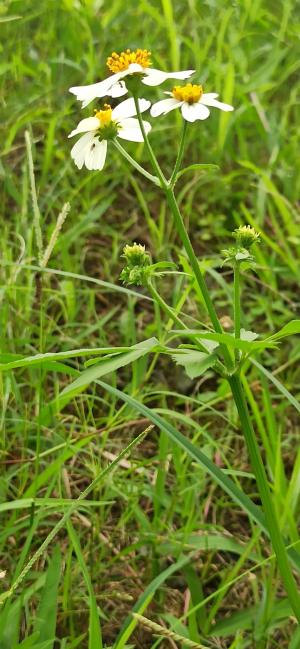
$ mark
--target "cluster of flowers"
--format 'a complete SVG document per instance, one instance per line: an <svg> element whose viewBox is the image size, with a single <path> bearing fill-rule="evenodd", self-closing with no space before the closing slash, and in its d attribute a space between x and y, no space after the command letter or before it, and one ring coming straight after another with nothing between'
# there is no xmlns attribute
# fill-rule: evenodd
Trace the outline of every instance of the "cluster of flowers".
<svg viewBox="0 0 300 649"><path fill-rule="evenodd" d="M80 121L76 129L71 132L69 137L84 133L70 151L76 165L80 170L84 165L90 170L102 170L105 163L107 150L107 141L117 138L138 142L143 142L143 134L137 118L136 103L133 98L128 98L113 109L107 104L93 116ZM94 84L70 88L70 92L74 94L82 103L83 108L96 98L110 97L115 98L125 95L135 82L140 82L147 86L157 86L169 79L184 80L189 78L195 71L189 70L168 73L152 68L149 51L139 49L132 51L128 50L119 54L114 52L107 60L107 66L113 74L106 79ZM207 119L210 114L209 107L215 107L225 111L232 111L233 107L217 100L218 94L214 93L204 93L202 86L189 83L183 86L175 86L171 92L165 92L169 97L153 104L150 113L153 118L162 115L180 107L183 118L190 122ZM151 102L143 98L138 100L139 112L143 113L150 108ZM147 135L151 129L151 124L143 119L143 128Z"/></svg>

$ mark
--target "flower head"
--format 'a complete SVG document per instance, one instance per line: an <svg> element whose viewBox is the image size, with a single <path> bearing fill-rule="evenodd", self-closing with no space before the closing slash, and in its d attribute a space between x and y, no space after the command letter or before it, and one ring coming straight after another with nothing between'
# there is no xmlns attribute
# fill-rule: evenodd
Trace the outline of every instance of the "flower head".
<svg viewBox="0 0 300 649"><path fill-rule="evenodd" d="M132 52L129 48L127 50L118 54L114 51L111 56L107 58L107 66L109 70L115 73L122 72L128 69L131 64L136 64L140 65L144 69L150 67L151 63L150 58L151 52L147 50L138 49Z"/></svg>
<svg viewBox="0 0 300 649"><path fill-rule="evenodd" d="M102 170L105 163L107 151L107 142L117 137L123 139L136 142L143 142L143 137L138 120L132 117L137 114L133 98L131 98L126 100L113 109L108 104L104 104L103 108L95 112L94 116L81 120L76 128L70 133L68 137L72 137L80 133L84 133L72 148L71 155L77 167L80 169L85 165L89 170ZM144 99L139 99L139 106L141 113L149 108L150 102ZM143 122L146 133L150 131L151 125L146 121Z"/></svg>
<svg viewBox="0 0 300 649"><path fill-rule="evenodd" d="M234 230L233 237L234 235L236 239L237 245L248 250L249 250L251 246L255 243L260 241L260 235L254 228L249 225L244 225Z"/></svg>
<svg viewBox="0 0 300 649"><path fill-rule="evenodd" d="M260 241L260 235L254 228L249 225L244 225L234 230L233 235L236 240L235 246L222 251L225 258L223 262L234 267L238 264L243 264L243 266L251 266L255 261L250 249L253 244Z"/></svg>
<svg viewBox="0 0 300 649"><path fill-rule="evenodd" d="M154 104L151 109L151 114L154 118L180 107L183 118L189 122L193 122L197 120L204 120L208 118L211 112L208 107L215 107L225 111L230 111L234 110L232 106L221 102L217 100L218 94L214 93L204 93L201 85L189 83L183 86L175 86L172 92L165 92L171 97L159 101Z"/></svg>
<svg viewBox="0 0 300 649"><path fill-rule="evenodd" d="M125 257L127 264L134 266L138 265L140 266L149 265L149 255L145 251L145 245L135 243L131 245L126 244L123 249L123 256Z"/></svg>
<svg viewBox="0 0 300 649"><path fill-rule="evenodd" d="M113 74L106 79L97 83L85 86L74 87L70 88L70 92L76 95L77 99L82 101L82 107L86 106L94 99L106 96L119 97L127 93L128 89L124 81L125 77L136 77L142 81L145 85L151 86L155 86L159 85L169 78L183 80L189 77L193 74L194 70L190 70L168 73L152 68L150 58L151 53L147 50L138 49L134 51L129 50L119 53L114 52L107 58L107 65L109 69Z"/></svg>
<svg viewBox="0 0 300 649"><path fill-rule="evenodd" d="M145 245L135 243L131 245L126 244L123 250L123 256L126 261L126 265L121 273L120 278L124 283L128 284L145 285L149 273L150 259L149 255L145 250Z"/></svg>

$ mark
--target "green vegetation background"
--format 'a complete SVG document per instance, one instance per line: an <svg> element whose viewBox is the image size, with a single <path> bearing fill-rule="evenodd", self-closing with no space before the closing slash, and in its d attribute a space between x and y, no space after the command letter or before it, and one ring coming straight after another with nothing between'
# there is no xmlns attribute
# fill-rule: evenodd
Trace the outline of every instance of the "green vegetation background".
<svg viewBox="0 0 300 649"><path fill-rule="evenodd" d="M1 361L20 355L108 345L126 346L165 331L166 321L145 298L120 290L121 252L125 242L145 242L155 261L184 259L163 199L111 149L103 173L78 171L70 159L67 134L96 104L83 111L67 88L94 82L106 76L105 60L112 51L139 47L151 49L154 67L169 70L196 68L195 76L208 92L219 92L221 100L235 105L231 114L212 111L210 119L190 126L185 162L217 163L221 171L208 175L186 174L177 185L178 197L196 249L203 260L224 326L231 327L231 274L223 271L219 280L220 252L230 241L230 231L241 223L249 223L262 232L263 244L258 252L258 268L244 283L244 327L270 333L297 315L299 309L300 249L299 220L299 124L296 113L299 102L299 12L293 1L141 0L137 2L116 0L4 1L0 7L1 47L1 215ZM57 592L53 584L47 607L42 596L46 572L55 585L60 574L58 553L51 550L31 572L13 604L3 614L0 634L1 648L10 649L35 630L53 647L56 621L57 647L88 646L90 631L88 620L95 600L100 608L104 642L112 644L128 612L149 583L181 554L183 539L191 550L190 536L206 532L215 536L190 569L180 570L157 591L148 614L170 624L182 615L191 591L194 604L229 581L238 557L224 543L229 539L246 544L237 570L247 570L250 545L260 559L267 550L246 519L206 475L155 430L134 453L134 462L124 463L94 495L59 538L65 568ZM83 367L79 358L59 373L49 364L41 369L22 370L1 376L2 411L1 416L1 569L8 571L3 582L6 589L32 552L37 549L63 510L60 498L75 498L105 464L148 424L135 413L94 387L49 425L41 426L38 413L69 381L74 368ZM144 359L118 374L118 385L166 416L231 474L255 498L255 487L226 385L211 378L194 385L167 361L154 359L148 366ZM266 647L288 646L293 628L286 608L278 629L269 625L275 611L266 605L279 582L275 573L261 567L254 582L246 577L189 620L189 637L200 642L202 628L216 636L211 623L238 611L247 612L225 632L220 626L221 647L230 647L235 636L243 647L252 646L252 628L260 611ZM270 478L274 480L278 508L284 508L289 476L296 457L299 423L288 402L254 373L250 375L253 420L260 434ZM40 286L36 271L37 257L24 133L27 128L32 136L34 167L45 247L65 201L72 206ZM296 397L299 390L299 343L296 338L264 356L265 363ZM167 173L172 172L180 130L180 117L173 114L154 121L151 140ZM181 278L160 284L165 297L174 307L183 294ZM140 646L151 646L151 633L140 627L133 640ZM128 151L147 166L143 145L127 144ZM298 493L296 489L291 539L297 538ZM166 86L143 92L145 98L162 98ZM184 309L195 316L189 292Z"/></svg>

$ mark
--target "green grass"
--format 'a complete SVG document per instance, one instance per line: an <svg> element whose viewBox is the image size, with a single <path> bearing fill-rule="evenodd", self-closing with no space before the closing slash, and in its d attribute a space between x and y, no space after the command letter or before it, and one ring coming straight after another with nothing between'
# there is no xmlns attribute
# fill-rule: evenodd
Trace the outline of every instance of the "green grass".
<svg viewBox="0 0 300 649"><path fill-rule="evenodd" d="M272 649L299 649L300 639L261 519L257 489L227 382L209 371L192 381L179 366L150 343L147 354L134 346L154 337L171 346L174 326L144 290L120 285L122 245L135 241L145 243L154 261L175 261L186 274L190 271L163 195L129 167L112 146L103 173L78 171L71 161L68 134L85 112L68 92L70 86L91 83L104 77L106 57L114 50L139 47L150 48L155 66L164 69L195 68L206 90L219 92L221 99L235 105L235 113L214 112L208 121L189 127L184 164L219 164L220 171L184 173L176 185L179 203L226 332L232 331L233 277L229 267L220 268L221 250L231 245L231 229L248 222L261 232L262 244L256 251L257 267L242 276L243 309L241 326L265 338L298 316L299 308L299 196L297 98L299 91L299 13L293 2L243 1L237 3L157 0L129 3L74 0L35 2L5 1L0 9L2 61L0 65L2 106L0 306L0 368L11 362L10 369L0 373L2 409L0 415L1 472L0 487L2 593L9 590L36 551L39 555L0 610L0 649L58 649L138 646L151 647L170 644L131 616L132 610L204 647ZM279 517L299 585L296 549L299 541L299 336L284 338L275 349L267 349L249 362L243 383ZM191 329L196 328L199 305L205 325L208 319L199 294L186 275L169 274L155 283L160 293ZM181 128L179 114L155 120L151 142L167 175L172 174ZM39 270L30 171L31 149L43 248L44 252L65 203L71 205L46 268ZM84 363L116 348L122 356L107 360L106 372ZM37 551L71 505L72 515L41 554ZM126 150L151 172L143 145L126 144ZM118 460L118 456L151 423L155 424L142 441ZM162 98L162 89L145 89L144 96ZM89 497L73 502L94 481ZM33 361L35 354L52 354ZM77 379L82 386L68 388Z"/></svg>

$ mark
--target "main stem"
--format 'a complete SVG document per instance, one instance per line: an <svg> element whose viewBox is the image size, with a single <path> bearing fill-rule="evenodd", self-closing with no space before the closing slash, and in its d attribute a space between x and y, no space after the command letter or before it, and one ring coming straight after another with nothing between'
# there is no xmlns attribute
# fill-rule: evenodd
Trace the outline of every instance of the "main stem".
<svg viewBox="0 0 300 649"><path fill-rule="evenodd" d="M273 548L276 555L278 565L288 596L289 602L300 625L300 599L298 589L291 570L272 499L267 477L260 453L249 413L240 378L237 374L228 375L228 380L238 412L259 491ZM222 333L223 331L210 296L205 280L202 274L181 214L171 185L166 181L150 144L144 128L138 102L135 97L135 103L140 126L153 168L159 179L166 196L168 204L173 215L176 228L187 254L196 279L200 289L213 326L217 333ZM224 360L228 369L232 369L232 359L226 346L222 346Z"/></svg>
<svg viewBox="0 0 300 649"><path fill-rule="evenodd" d="M234 324L235 338L240 338L241 319L240 308L240 263L236 260L234 267Z"/></svg>
<svg viewBox="0 0 300 649"><path fill-rule="evenodd" d="M285 586L291 606L299 623L300 623L300 601L298 589L291 570L276 513L272 500L266 473L261 457L259 448L249 414L247 405L239 375L234 375L228 378L232 393L238 412L255 476L271 540L283 582Z"/></svg>
<svg viewBox="0 0 300 649"><path fill-rule="evenodd" d="M241 319L241 313L240 290L240 262L235 260L234 269L234 330L235 338L240 339ZM239 349L235 349L235 357L238 362L240 358L240 353Z"/></svg>
<svg viewBox="0 0 300 649"><path fill-rule="evenodd" d="M133 96L136 108L137 116L144 140L152 166L156 174L160 181L161 185L174 218L176 227L184 247L186 251L195 277L198 284L209 315L214 328L217 333L223 333L223 330L210 297L209 291L199 266L199 264L181 215L172 187L171 183L166 180L154 153L145 130L141 114L137 97ZM227 348L222 345L224 359L228 369L232 369L232 360ZM186 129L183 129L178 158L182 159L184 139L185 140ZM177 174L177 160L175 166Z"/></svg>

